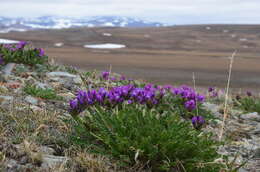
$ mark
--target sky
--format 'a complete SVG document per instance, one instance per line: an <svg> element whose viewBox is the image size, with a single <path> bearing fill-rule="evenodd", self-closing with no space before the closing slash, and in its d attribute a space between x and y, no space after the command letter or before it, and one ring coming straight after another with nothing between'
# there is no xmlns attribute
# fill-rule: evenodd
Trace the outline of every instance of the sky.
<svg viewBox="0 0 260 172"><path fill-rule="evenodd" d="M222 23L239 24L260 24L260 0L0 0L0 16L17 17L37 17L47 15L51 15L75 17L101 16L108 15L135 17L152 21L156 21L171 24L209 24L214 23L218 24Z"/></svg>

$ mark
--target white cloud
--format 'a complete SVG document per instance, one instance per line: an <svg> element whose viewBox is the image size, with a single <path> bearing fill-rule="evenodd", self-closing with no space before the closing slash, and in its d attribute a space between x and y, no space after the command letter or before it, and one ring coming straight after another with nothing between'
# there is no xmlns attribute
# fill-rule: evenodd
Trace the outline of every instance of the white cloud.
<svg viewBox="0 0 260 172"><path fill-rule="evenodd" d="M78 16L114 15L129 16L144 18L146 19L178 24L201 23L260 23L260 15L259 11L260 7L260 0L228 0L230 1L222 0L191 0L187 1L171 0L46 0L42 1L36 0L1 0L1 5L0 7L1 15L6 16L21 16L34 17L44 15Z"/></svg>

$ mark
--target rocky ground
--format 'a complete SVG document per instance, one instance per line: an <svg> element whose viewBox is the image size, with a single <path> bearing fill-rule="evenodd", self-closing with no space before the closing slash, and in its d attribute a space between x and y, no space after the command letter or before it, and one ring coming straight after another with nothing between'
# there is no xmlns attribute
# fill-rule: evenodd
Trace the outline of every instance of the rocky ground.
<svg viewBox="0 0 260 172"><path fill-rule="evenodd" d="M14 69L10 73L0 72L0 171L16 172L27 171L119 171L113 163L105 158L92 155L85 150L72 146L69 140L70 134L73 129L71 128L73 121L68 112L68 100L74 97L77 90L107 84L100 80L97 72L82 72L70 67L52 65L48 67L39 65L32 67L20 64L16 64ZM225 144L219 148L219 152L224 155L228 155L230 164L236 166L240 164L247 163L238 171L242 172L255 172L260 171L260 114L255 113L244 113L242 110L234 108L230 99L228 109L229 109L225 127L224 136ZM223 95L219 94L218 98L210 99L203 106L215 115L216 119L211 121L204 130L211 131L217 136L220 130L223 116ZM44 90L49 89L52 94L48 97L44 97L40 94L34 93L29 94L24 89L34 85L33 89L37 89ZM219 159L215 161L224 161L224 159ZM113 84L112 80L109 84Z"/></svg>

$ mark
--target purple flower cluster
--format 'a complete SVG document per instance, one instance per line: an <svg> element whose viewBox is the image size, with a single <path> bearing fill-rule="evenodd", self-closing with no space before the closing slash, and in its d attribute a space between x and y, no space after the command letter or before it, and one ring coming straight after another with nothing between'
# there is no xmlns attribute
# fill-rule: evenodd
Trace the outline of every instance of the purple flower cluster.
<svg viewBox="0 0 260 172"><path fill-rule="evenodd" d="M129 84L129 85L113 87L109 91L104 88L100 88L99 90L95 90L95 89L87 91L78 91L77 96L76 98L70 101L70 112L75 113L79 113L89 106L94 104L98 104L104 106L114 106L121 103L126 102L129 104L136 103L142 104L146 104L148 106L152 106L158 104L161 100L165 93L165 90L159 87L154 87L153 85L149 84L142 88L135 87L134 85Z"/></svg>
<svg viewBox="0 0 260 172"><path fill-rule="evenodd" d="M194 116L194 118L193 116L191 120L194 127L194 128L199 129L205 124L205 121L203 117L201 116Z"/></svg>
<svg viewBox="0 0 260 172"><path fill-rule="evenodd" d="M28 43L24 41L21 41L17 44L5 44L2 46L10 51L14 52L19 50L23 50L24 48Z"/></svg>
<svg viewBox="0 0 260 172"><path fill-rule="evenodd" d="M34 50L38 53L39 57L43 57L45 54L45 53L43 49L44 48L35 48Z"/></svg>
<svg viewBox="0 0 260 172"><path fill-rule="evenodd" d="M111 72L105 71L104 70L101 74L101 78L104 80L109 80L115 82L120 81L124 81L128 79L126 77L122 75L118 77L112 76L111 77ZM129 79L128 81L130 81Z"/></svg>
<svg viewBox="0 0 260 172"><path fill-rule="evenodd" d="M185 85L178 88L172 88L171 90L174 95L179 96L183 99L184 105L184 106L187 110L191 111L195 109L196 109L197 103L200 103L204 101L205 99L206 98L202 95L196 93L195 90Z"/></svg>
<svg viewBox="0 0 260 172"><path fill-rule="evenodd" d="M102 77L104 80L108 80L110 75L110 72L106 71L102 72Z"/></svg>
<svg viewBox="0 0 260 172"><path fill-rule="evenodd" d="M210 87L208 88L209 96L213 98L218 96L218 94L217 90L213 87Z"/></svg>
<svg viewBox="0 0 260 172"><path fill-rule="evenodd" d="M162 102L166 94L169 93L168 95L176 97L181 97L184 106L187 110L191 111L195 109L198 102L204 101L204 96L196 94L194 90L186 86L183 86L179 88L174 88L169 85L163 87L161 86L155 86L152 84L147 84L142 88L136 87L130 84L128 85L114 87L109 90L104 89L106 88L101 88L97 90L82 91L82 90L78 91L76 98L70 101L70 112L73 114L77 114L81 112L88 107L95 104L108 107L113 107L124 102L128 104L136 103L144 105L148 107L152 107Z"/></svg>

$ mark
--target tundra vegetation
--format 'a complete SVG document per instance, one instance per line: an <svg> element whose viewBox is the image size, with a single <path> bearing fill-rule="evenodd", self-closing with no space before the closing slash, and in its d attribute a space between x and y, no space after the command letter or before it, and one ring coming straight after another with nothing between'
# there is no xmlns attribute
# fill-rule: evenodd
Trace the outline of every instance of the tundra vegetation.
<svg viewBox="0 0 260 172"><path fill-rule="evenodd" d="M26 42L0 46L0 60L1 70L7 63L15 63L16 65L11 74L7 76L1 71L0 100L0 169L6 171L10 170L25 171L58 171L166 171L189 172L229 171L234 172L245 166L250 159L251 154L242 159L239 151L228 153L223 153L222 149L237 140L237 136L233 135L235 131L226 131L223 138L219 140L218 133L222 119L221 108L224 102L222 97L216 88L212 87L200 94L195 87L166 85L162 86L141 81L128 79L124 76L115 74L110 71L99 72L95 71L81 71L71 67L50 63L42 48L34 48ZM244 95L230 95L229 107L241 113L254 112L260 112L260 100L249 91ZM217 112L212 109L215 107L221 107ZM216 106L206 108L209 103ZM260 118L258 113L255 118Z"/></svg>

